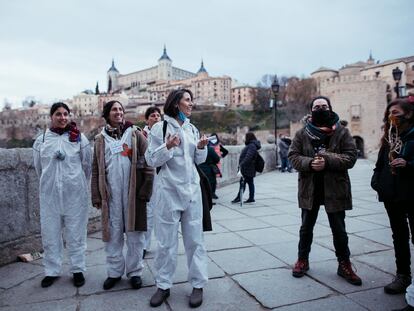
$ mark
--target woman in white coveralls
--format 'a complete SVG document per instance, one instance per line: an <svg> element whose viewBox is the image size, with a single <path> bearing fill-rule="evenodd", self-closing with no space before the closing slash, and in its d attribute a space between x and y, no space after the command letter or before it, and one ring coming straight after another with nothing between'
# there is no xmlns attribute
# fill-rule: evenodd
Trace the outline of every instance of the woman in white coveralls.
<svg viewBox="0 0 414 311"><path fill-rule="evenodd" d="M39 189L41 234L44 251L44 257L43 262L46 276L41 280L41 287L50 287L61 274L63 251L63 244L62 235L64 226L66 244L70 261L70 270L73 275L73 282L76 287L82 286L86 282L83 273L86 269L85 264L86 236L87 231L88 209L90 202L88 190L88 180L90 176L92 155L91 147L87 138L79 132L74 122L69 122L70 110L66 104L60 102L52 105L50 111L51 127L38 137L33 146L34 166L40 180Z"/></svg>
<svg viewBox="0 0 414 311"><path fill-rule="evenodd" d="M193 105L193 96L190 90L183 89L171 91L164 106L164 121L156 123L152 128L149 137L149 145L145 155L148 165L160 168L154 179L154 191L152 199L155 207L155 233L157 244L155 259L156 281L157 290L150 300L150 306L155 307L160 306L169 296L177 261L178 236L179 222L181 222L182 236L187 257L188 273L188 279L193 288L189 303L191 307L197 307L202 304L202 291L208 280L207 261L207 253L204 245L202 216L203 210L199 176L195 164L203 163L207 155L207 138L203 135L199 140L199 132L189 121ZM164 122L166 126L164 134Z"/></svg>

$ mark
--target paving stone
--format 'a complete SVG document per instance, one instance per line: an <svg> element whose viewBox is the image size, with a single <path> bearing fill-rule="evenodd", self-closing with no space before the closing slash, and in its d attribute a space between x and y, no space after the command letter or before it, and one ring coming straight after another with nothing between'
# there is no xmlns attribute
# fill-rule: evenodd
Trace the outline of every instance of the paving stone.
<svg viewBox="0 0 414 311"><path fill-rule="evenodd" d="M286 265L279 260L257 247L247 247L249 248L244 248L212 252L209 253L209 257L220 267L228 274L234 274L267 269L281 267Z"/></svg>
<svg viewBox="0 0 414 311"><path fill-rule="evenodd" d="M380 270L392 274L390 275L395 275L396 271L396 267L394 250L386 250L388 251L383 251L375 253L365 254L357 256L354 256L355 259L359 261L363 262ZM392 277L390 277L390 282L392 279Z"/></svg>
<svg viewBox="0 0 414 311"><path fill-rule="evenodd" d="M270 253L287 264L293 266L297 259L298 249L298 241L287 241L289 242L276 243L272 244L262 245L261 248ZM336 258L335 253L331 250L327 248L321 246L314 243L311 248L311 252L309 255L309 259L311 264L315 262L328 260Z"/></svg>
<svg viewBox="0 0 414 311"><path fill-rule="evenodd" d="M377 212L370 209L368 209L360 207L354 205L352 210L348 211L347 210L346 216L349 217L353 217L369 215L376 214Z"/></svg>
<svg viewBox="0 0 414 311"><path fill-rule="evenodd" d="M76 299L66 299L64 300L56 300L38 303L31 303L26 305L22 305L5 307L0 307L0 311L20 311L24 310L37 311L76 311L79 303Z"/></svg>
<svg viewBox="0 0 414 311"><path fill-rule="evenodd" d="M240 208L240 213L244 214L251 217L255 217L262 216L279 214L282 212L280 212L274 208L267 206L264 207L245 208L241 209Z"/></svg>
<svg viewBox="0 0 414 311"><path fill-rule="evenodd" d="M103 289L103 284L107 276L107 269L106 265L97 265L99 266L90 267L85 274L86 281L85 285L79 288L79 294L84 295L88 295L105 292L121 290L130 289L132 290L128 279L125 275L121 277L123 279L115 285L111 290L107 291ZM142 278L143 286L151 286L155 284L154 278L147 264L144 264L144 268Z"/></svg>
<svg viewBox="0 0 414 311"><path fill-rule="evenodd" d="M255 229L269 227L271 226L267 223L253 218L247 219L243 218L241 219L227 220L223 220L219 222L221 225L231 231L237 231Z"/></svg>
<svg viewBox="0 0 414 311"><path fill-rule="evenodd" d="M358 255L366 253L374 252L378 251L387 250L389 249L389 247L378 243L373 242L363 238L350 234L348 235L349 241L349 245L350 251L352 255ZM331 237L314 237L314 242L334 250L333 242Z"/></svg>
<svg viewBox="0 0 414 311"><path fill-rule="evenodd" d="M248 231L242 231L238 232L239 235L257 245L269 244L273 243L278 242L292 241L297 240L297 236L289 233L280 229L271 227L273 228L268 228L252 230Z"/></svg>
<svg viewBox="0 0 414 311"><path fill-rule="evenodd" d="M390 228L384 228L382 229L375 230L369 231L359 232L354 235L376 242L393 248L392 232Z"/></svg>
<svg viewBox="0 0 414 311"><path fill-rule="evenodd" d="M93 295L88 297L80 303L80 307L79 311L83 311L98 310L103 311L126 310L140 310L138 311L154 310L154 308L150 307L149 302L150 298L155 291L155 287L151 287L149 288L142 288L138 290L130 290L114 291L107 293L103 295ZM157 310L168 310L168 307L164 304L157 308Z"/></svg>
<svg viewBox="0 0 414 311"><path fill-rule="evenodd" d="M372 222L372 223L381 225L385 227L389 227L390 226L389 221L389 219L384 210L384 213L377 213L373 215L361 216L357 219L363 220L368 222Z"/></svg>
<svg viewBox="0 0 414 311"><path fill-rule="evenodd" d="M106 255L104 250L102 249L91 252L87 252L86 255L86 266L89 267L99 265L105 265L106 263Z"/></svg>
<svg viewBox="0 0 414 311"><path fill-rule="evenodd" d="M51 286L47 288L42 288L40 284L44 276L42 275L26 281L0 294L0 304L3 306L14 306L38 302L42 302L50 300L61 300L61 299L74 297L77 290L73 285L71 276L67 275L61 277Z"/></svg>
<svg viewBox="0 0 414 311"><path fill-rule="evenodd" d="M177 259L177 265L175 273L173 277L173 283L182 283L188 281L188 276L187 259L185 255L180 255ZM216 263L212 262L210 258L208 258L208 275L209 279L225 277L225 274L223 271ZM151 271L154 276L156 275L156 271L154 267L154 260L149 260L148 265Z"/></svg>
<svg viewBox="0 0 414 311"><path fill-rule="evenodd" d="M405 307L407 305L405 301L404 295L389 295L385 294L382 288L378 288L345 295L347 297L368 309L374 311L388 311Z"/></svg>
<svg viewBox="0 0 414 311"><path fill-rule="evenodd" d="M309 276L323 284L332 288L341 293L345 294L383 286L389 283L390 279L389 275L360 262L356 261L351 258L351 261L357 271L357 275L362 279L362 286L355 286L349 283L343 278L337 275L337 269L338 265L337 260L332 260L321 262L313 263L307 273Z"/></svg>
<svg viewBox="0 0 414 311"><path fill-rule="evenodd" d="M382 229L385 227L384 226L370 222L364 221L359 218L351 217L347 217L345 221L346 223L346 229L347 233L355 233L372 230L378 229Z"/></svg>
<svg viewBox="0 0 414 311"><path fill-rule="evenodd" d="M266 308L272 308L319 298L328 296L333 293L330 289L307 277L306 276L299 279L291 276L290 270L286 269L274 269L272 270L268 270L235 275L232 278L242 286L247 291L253 296Z"/></svg>
<svg viewBox="0 0 414 311"><path fill-rule="evenodd" d="M229 278L226 278L211 280L208 283L203 292L203 302L201 306L196 309L202 311L261 311L265 310L260 305L260 304L253 299L237 284ZM176 311L187 310L194 310L189 307L188 302L191 291L191 286L188 284L182 284L175 286L171 289L171 295L168 302L172 310Z"/></svg>
<svg viewBox="0 0 414 311"><path fill-rule="evenodd" d="M1 267L0 268L0 288L8 289L20 283L39 275L43 275L44 271L43 267L37 265L33 265L29 263L24 263L20 262L18 263L14 263Z"/></svg>
<svg viewBox="0 0 414 311"><path fill-rule="evenodd" d="M235 234L235 233L230 232L228 233L223 233L208 235L205 236L205 241L207 250L209 251L227 249L237 248L250 246L253 244L248 241Z"/></svg>
<svg viewBox="0 0 414 311"><path fill-rule="evenodd" d="M329 311L347 310L354 311L366 311L366 309L362 307L350 299L343 296L331 296L333 297L324 298L316 300L300 303L293 305L278 308L272 310L283 311L304 311L302 310L311 311L322 311L320 310Z"/></svg>
<svg viewBox="0 0 414 311"><path fill-rule="evenodd" d="M291 215L283 214L279 214L281 215L277 215L262 217L258 217L258 219L262 221L270 224L277 227L293 225L297 225L300 226L301 224L301 220L299 217Z"/></svg>
<svg viewBox="0 0 414 311"><path fill-rule="evenodd" d="M219 208L213 208L211 214L212 220L217 221L219 220L230 219L245 218L246 216L242 214L227 207L221 207Z"/></svg>
<svg viewBox="0 0 414 311"><path fill-rule="evenodd" d="M230 231L223 226L216 222L213 222L212 225L213 231L208 231L204 232L205 236L207 234L214 234L228 232Z"/></svg>

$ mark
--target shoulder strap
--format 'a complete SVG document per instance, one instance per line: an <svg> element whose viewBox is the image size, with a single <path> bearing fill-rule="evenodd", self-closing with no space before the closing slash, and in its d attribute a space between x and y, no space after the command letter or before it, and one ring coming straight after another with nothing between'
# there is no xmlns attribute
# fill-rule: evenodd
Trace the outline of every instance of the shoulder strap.
<svg viewBox="0 0 414 311"><path fill-rule="evenodd" d="M163 141L164 143L165 139L167 127L168 122L165 119L163 122ZM158 174L161 168L161 166L160 166L156 168L156 173Z"/></svg>

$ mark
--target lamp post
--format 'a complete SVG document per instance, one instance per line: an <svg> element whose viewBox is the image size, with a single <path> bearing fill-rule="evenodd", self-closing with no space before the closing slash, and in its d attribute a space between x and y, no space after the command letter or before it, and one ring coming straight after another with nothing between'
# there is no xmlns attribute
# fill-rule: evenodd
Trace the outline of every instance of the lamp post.
<svg viewBox="0 0 414 311"><path fill-rule="evenodd" d="M402 73L402 71L397 67L392 70L392 72L393 78L396 83L395 90L397 99L398 98L400 97L399 87L399 83L401 79Z"/></svg>
<svg viewBox="0 0 414 311"><path fill-rule="evenodd" d="M271 88L273 94L274 104L274 129L275 149L275 161L276 167L277 169L278 161L278 151L277 132L277 100L278 102L279 89L280 87L277 76L276 74L272 83Z"/></svg>

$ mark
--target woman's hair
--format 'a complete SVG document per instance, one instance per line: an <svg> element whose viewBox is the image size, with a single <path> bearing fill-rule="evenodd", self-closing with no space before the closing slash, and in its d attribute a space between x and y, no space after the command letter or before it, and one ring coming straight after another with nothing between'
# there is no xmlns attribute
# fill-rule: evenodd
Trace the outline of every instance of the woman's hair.
<svg viewBox="0 0 414 311"><path fill-rule="evenodd" d="M193 100L193 94L190 90L186 89L179 89L177 90L171 91L168 96L166 102L164 106L164 113L169 116L175 118L178 114L179 112L178 105L180 101L183 97L184 93L188 93L190 96L191 100Z"/></svg>
<svg viewBox="0 0 414 311"><path fill-rule="evenodd" d="M245 136L245 143L246 145L250 143L251 141L256 140L257 140L257 139L253 132L247 132Z"/></svg>
<svg viewBox="0 0 414 311"><path fill-rule="evenodd" d="M61 102L57 102L53 104L50 109L50 116L51 116L55 113L57 109L62 107L63 108L70 114L70 110L68 106L65 103Z"/></svg>
<svg viewBox="0 0 414 311"><path fill-rule="evenodd" d="M398 98L392 101L388 104L384 113L383 123L384 121L383 130L384 130L383 135L381 139L381 145L383 145L387 143L387 139L389 128L390 128L389 115L390 108L396 105L397 105L404 111L404 115L408 115L411 111L411 116L408 120L408 122L412 125L414 125L414 98L411 96L403 98Z"/></svg>
<svg viewBox="0 0 414 311"><path fill-rule="evenodd" d="M157 112L161 115L161 112L159 108L154 106L152 106L148 108L145 113L145 118L147 121L149 117L152 113Z"/></svg>
<svg viewBox="0 0 414 311"><path fill-rule="evenodd" d="M323 96L316 96L318 97L314 97L311 101L309 107L312 112L313 105L316 100L321 99L325 100L327 103L329 107L329 111L330 109L332 112L332 107L330 101L331 100L327 97Z"/></svg>
<svg viewBox="0 0 414 311"><path fill-rule="evenodd" d="M110 101L105 103L103 107L102 116L106 121L108 124L109 122L109 115L113 105L116 103L120 104L120 107L121 105L123 111L125 111L123 106L122 103L116 100L112 100Z"/></svg>

